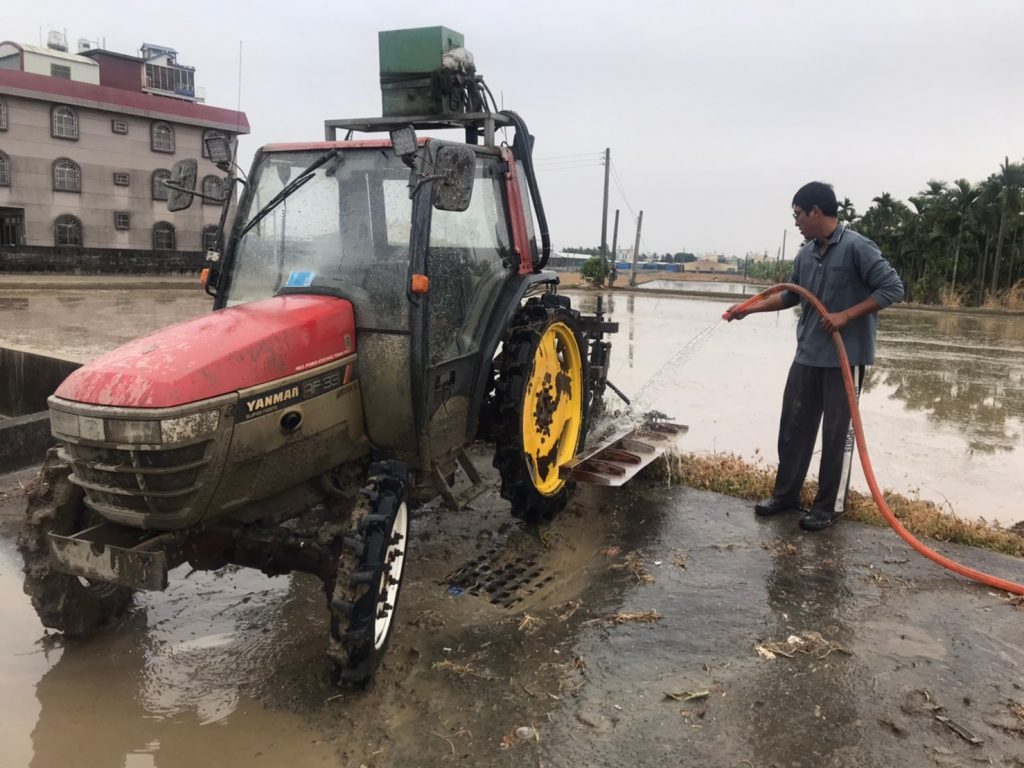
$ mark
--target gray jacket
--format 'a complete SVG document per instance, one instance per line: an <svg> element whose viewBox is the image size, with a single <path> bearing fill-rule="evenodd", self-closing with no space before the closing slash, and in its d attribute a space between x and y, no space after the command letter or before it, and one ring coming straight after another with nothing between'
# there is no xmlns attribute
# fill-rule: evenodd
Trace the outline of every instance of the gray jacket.
<svg viewBox="0 0 1024 768"><path fill-rule="evenodd" d="M814 240L804 244L798 252L790 281L807 289L823 303L830 313L845 310L872 296L883 309L903 298L903 285L896 272L872 241L840 224L829 239L829 246L823 258ZM838 356L830 337L821 326L818 314L810 304L794 292L786 291L780 294L784 305L788 307L801 303L802 310L797 329L796 363L814 367L839 367ZM869 365L874 363L877 313L872 313L851 321L842 329L841 334L851 365Z"/></svg>

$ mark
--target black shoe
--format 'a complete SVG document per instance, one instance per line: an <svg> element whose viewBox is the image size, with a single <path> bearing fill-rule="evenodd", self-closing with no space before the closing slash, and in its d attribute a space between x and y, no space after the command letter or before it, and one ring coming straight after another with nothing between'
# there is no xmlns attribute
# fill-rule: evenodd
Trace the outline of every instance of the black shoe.
<svg viewBox="0 0 1024 768"><path fill-rule="evenodd" d="M757 503L754 508L756 516L771 516L792 511L799 511L799 502L793 502L773 497Z"/></svg>
<svg viewBox="0 0 1024 768"><path fill-rule="evenodd" d="M842 513L836 513L826 510L812 510L800 518L799 525L804 531L815 532L820 531L830 526L840 518Z"/></svg>

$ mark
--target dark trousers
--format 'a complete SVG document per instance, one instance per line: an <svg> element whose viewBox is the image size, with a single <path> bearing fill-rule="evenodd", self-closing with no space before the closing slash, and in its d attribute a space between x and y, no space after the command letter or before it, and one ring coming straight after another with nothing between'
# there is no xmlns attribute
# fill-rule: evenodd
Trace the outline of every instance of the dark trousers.
<svg viewBox="0 0 1024 768"><path fill-rule="evenodd" d="M819 424L822 428L822 446L819 470L819 490L812 507L814 511L836 515L844 510L849 486L853 454L855 448L850 411L840 368L823 368L806 366L793 362L785 388L778 440L779 466L773 494L775 498L788 502L797 502L811 462ZM865 374L865 366L853 366L851 370L858 398Z"/></svg>

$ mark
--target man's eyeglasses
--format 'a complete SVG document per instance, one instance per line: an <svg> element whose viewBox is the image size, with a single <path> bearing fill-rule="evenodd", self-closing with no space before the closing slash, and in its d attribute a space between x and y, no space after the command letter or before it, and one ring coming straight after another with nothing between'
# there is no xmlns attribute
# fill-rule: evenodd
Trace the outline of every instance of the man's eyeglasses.
<svg viewBox="0 0 1024 768"><path fill-rule="evenodd" d="M793 209L792 216L795 221L799 220L800 216L804 215L806 212L800 209Z"/></svg>

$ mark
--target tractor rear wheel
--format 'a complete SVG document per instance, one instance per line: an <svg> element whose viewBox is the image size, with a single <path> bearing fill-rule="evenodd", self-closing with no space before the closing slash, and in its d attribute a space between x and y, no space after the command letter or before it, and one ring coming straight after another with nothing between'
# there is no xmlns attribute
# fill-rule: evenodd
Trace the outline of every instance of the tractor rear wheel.
<svg viewBox="0 0 1024 768"><path fill-rule="evenodd" d="M368 509L362 516L356 516L353 530L344 540L344 550L329 601L331 638L328 652L332 665L333 682L357 686L367 685L381 660L390 639L403 574L408 543L409 507L408 501L409 473L405 464L393 460L370 465L368 484L363 492L370 502Z"/></svg>
<svg viewBox="0 0 1024 768"><path fill-rule="evenodd" d="M498 424L494 464L501 476L501 496L512 502L512 515L532 523L551 519L567 503L568 487L558 470L582 448L587 425L585 345L580 330L579 313L572 309L568 298L554 294L544 294L526 301L514 317L504 341L494 399Z"/></svg>
<svg viewBox="0 0 1024 768"><path fill-rule="evenodd" d="M43 625L71 636L86 636L125 613L130 605L132 589L105 582L96 582L60 572L52 568L48 537L49 532L70 535L98 522L98 518L85 507L83 490L69 481L70 466L58 457L56 449L50 449L34 488L29 491L24 526L18 540L18 547L24 562L24 591L29 597Z"/></svg>

